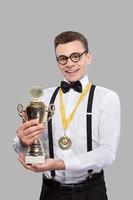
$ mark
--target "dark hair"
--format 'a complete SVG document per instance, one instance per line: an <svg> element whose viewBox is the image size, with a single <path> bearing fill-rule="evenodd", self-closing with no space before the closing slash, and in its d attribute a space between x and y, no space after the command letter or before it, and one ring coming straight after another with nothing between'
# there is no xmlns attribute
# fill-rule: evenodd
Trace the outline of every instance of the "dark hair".
<svg viewBox="0 0 133 200"><path fill-rule="evenodd" d="M83 46L84 46L85 50L89 51L88 46L88 42L87 40L81 33L72 31L65 31L67 32L63 32L56 36L55 41L54 39L54 44L55 48L56 50L56 48L59 44L63 44L77 40L82 42Z"/></svg>

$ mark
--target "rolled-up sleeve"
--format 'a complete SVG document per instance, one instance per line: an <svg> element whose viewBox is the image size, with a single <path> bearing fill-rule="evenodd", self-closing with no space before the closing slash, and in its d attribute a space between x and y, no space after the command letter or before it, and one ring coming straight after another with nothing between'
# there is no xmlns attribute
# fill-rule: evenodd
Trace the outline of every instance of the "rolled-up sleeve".
<svg viewBox="0 0 133 200"><path fill-rule="evenodd" d="M18 152L18 154L22 152L23 153L27 153L28 149L28 147L23 147L20 142L18 137L16 136L13 140L13 147L16 152L17 154Z"/></svg>

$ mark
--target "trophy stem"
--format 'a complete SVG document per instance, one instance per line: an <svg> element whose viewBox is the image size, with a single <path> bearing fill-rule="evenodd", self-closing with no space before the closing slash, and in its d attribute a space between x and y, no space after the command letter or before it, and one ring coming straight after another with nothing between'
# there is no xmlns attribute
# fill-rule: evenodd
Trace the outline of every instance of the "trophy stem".
<svg viewBox="0 0 133 200"><path fill-rule="evenodd" d="M33 144L30 145L28 153L29 156L43 156L43 153L41 143L39 138L35 140Z"/></svg>
<svg viewBox="0 0 133 200"><path fill-rule="evenodd" d="M38 138L32 143L36 144L40 141L39 140Z"/></svg>
<svg viewBox="0 0 133 200"><path fill-rule="evenodd" d="M45 161L45 156L41 143L40 139L38 139L40 138L36 139L32 145L30 145L28 152L25 158L26 165L27 164L40 164L38 163L43 164Z"/></svg>

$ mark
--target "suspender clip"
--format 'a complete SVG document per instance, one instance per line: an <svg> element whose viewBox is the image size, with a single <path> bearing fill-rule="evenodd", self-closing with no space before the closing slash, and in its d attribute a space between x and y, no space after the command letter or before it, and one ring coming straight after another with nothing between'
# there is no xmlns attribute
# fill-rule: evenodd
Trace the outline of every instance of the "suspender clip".
<svg viewBox="0 0 133 200"><path fill-rule="evenodd" d="M89 172L89 178L91 179L93 175L92 176L92 172Z"/></svg>
<svg viewBox="0 0 133 200"><path fill-rule="evenodd" d="M89 115L92 115L92 112L88 112L85 114Z"/></svg>

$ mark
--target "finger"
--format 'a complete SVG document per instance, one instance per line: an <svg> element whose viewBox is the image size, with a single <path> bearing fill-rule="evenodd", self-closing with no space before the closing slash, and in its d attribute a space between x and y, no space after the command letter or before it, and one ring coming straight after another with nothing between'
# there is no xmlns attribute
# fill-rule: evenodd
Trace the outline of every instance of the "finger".
<svg viewBox="0 0 133 200"><path fill-rule="evenodd" d="M38 119L34 119L32 120L26 121L22 126L23 131L24 130L33 126L35 126L39 124L39 120Z"/></svg>
<svg viewBox="0 0 133 200"><path fill-rule="evenodd" d="M35 126L32 126L26 129L24 132L25 135L28 135L36 131L43 131L44 128L42 124L39 124Z"/></svg>
<svg viewBox="0 0 133 200"><path fill-rule="evenodd" d="M26 143L28 139L30 139L36 136L40 136L38 135L43 132L43 128L44 129L42 124L38 124L40 125L34 126L32 127L27 129L24 131L22 131L22 130L18 132L18 135L19 139L23 142L21 143Z"/></svg>
<svg viewBox="0 0 133 200"><path fill-rule="evenodd" d="M39 131L36 131L27 135L23 136L23 140L26 141L32 139L37 136L38 138L39 136L42 132L42 130L37 130Z"/></svg>
<svg viewBox="0 0 133 200"><path fill-rule="evenodd" d="M24 162L25 161L25 157L23 153L20 153L18 159L22 159L20 160Z"/></svg>
<svg viewBox="0 0 133 200"><path fill-rule="evenodd" d="M29 146L30 145L37 139L38 139L39 136L37 135L31 138L32 139L25 140L24 144L25 142L25 145Z"/></svg>
<svg viewBox="0 0 133 200"><path fill-rule="evenodd" d="M40 171L45 170L45 164L32 164L31 167L35 170Z"/></svg>
<svg viewBox="0 0 133 200"><path fill-rule="evenodd" d="M18 159L21 164L25 167L25 159L24 154L20 153Z"/></svg>
<svg viewBox="0 0 133 200"><path fill-rule="evenodd" d="M38 119L32 119L34 120L27 121L20 126L21 127L17 129L21 131L22 130L24 130L32 126L38 125L39 123Z"/></svg>
<svg viewBox="0 0 133 200"><path fill-rule="evenodd" d="M32 164L32 168L37 171L39 172L50 171L48 170L53 170L55 166L55 160L50 158L48 159L47 160L46 158L45 163L41 164Z"/></svg>
<svg viewBox="0 0 133 200"><path fill-rule="evenodd" d="M32 171L37 172L42 172L46 171L45 166L44 164L33 164L31 165Z"/></svg>

